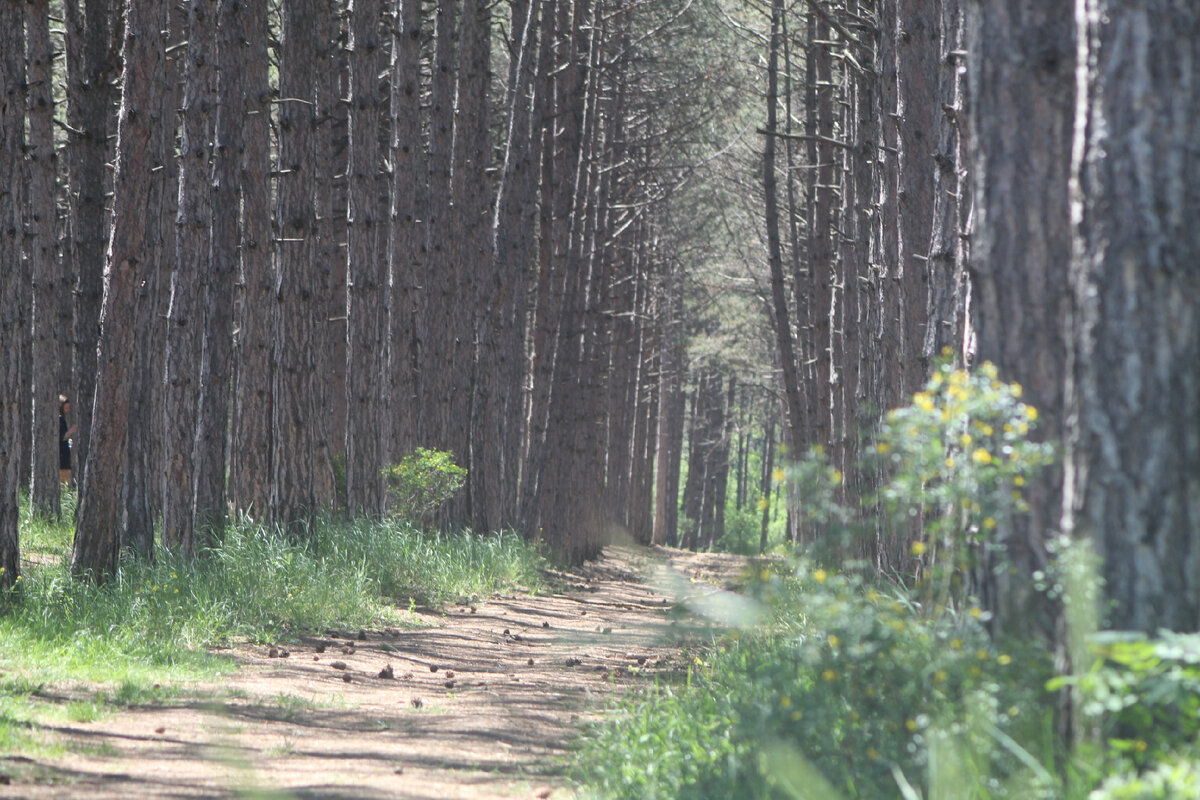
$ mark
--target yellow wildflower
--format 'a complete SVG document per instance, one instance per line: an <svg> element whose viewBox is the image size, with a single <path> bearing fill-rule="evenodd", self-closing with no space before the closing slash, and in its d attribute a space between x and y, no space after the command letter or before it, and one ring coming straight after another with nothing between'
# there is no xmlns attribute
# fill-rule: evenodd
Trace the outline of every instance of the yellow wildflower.
<svg viewBox="0 0 1200 800"><path fill-rule="evenodd" d="M1024 477L1020 475L1014 476L1013 482L1014 486L1020 487L1024 486L1026 482Z"/></svg>
<svg viewBox="0 0 1200 800"><path fill-rule="evenodd" d="M828 669L822 672L822 679L828 682L833 682L836 678L836 673L833 669Z"/></svg>
<svg viewBox="0 0 1200 800"><path fill-rule="evenodd" d="M818 583L824 583L828 577L826 571L822 569L818 569L814 571L813 576L814 580Z"/></svg>
<svg viewBox="0 0 1200 800"><path fill-rule="evenodd" d="M913 543L911 547L911 551L914 556L921 556L926 550L926 545L922 541L918 541Z"/></svg>
<svg viewBox="0 0 1200 800"><path fill-rule="evenodd" d="M1038 413L1037 409L1033 406L1026 406L1025 410L1025 414L1027 418L1031 421L1036 421L1038 418Z"/></svg>
<svg viewBox="0 0 1200 800"><path fill-rule="evenodd" d="M792 705L792 701L790 697L785 695L780 698L780 706L783 708L790 708Z"/></svg>
<svg viewBox="0 0 1200 800"><path fill-rule="evenodd" d="M983 613L981 609L977 606L970 609L969 613L972 618L977 619L981 618Z"/></svg>
<svg viewBox="0 0 1200 800"><path fill-rule="evenodd" d="M827 637L827 641L830 647L835 649L839 647L840 642L839 638L835 635L832 634Z"/></svg>
<svg viewBox="0 0 1200 800"><path fill-rule="evenodd" d="M940 669L935 672L934 677L935 683L942 683L948 678L948 674L944 669Z"/></svg>
<svg viewBox="0 0 1200 800"><path fill-rule="evenodd" d="M978 464L988 464L992 463L993 459L992 455L985 448L977 448L972 454L972 460Z"/></svg>
<svg viewBox="0 0 1200 800"><path fill-rule="evenodd" d="M880 454L884 454L888 452L889 446L887 442L879 442L876 447L876 452Z"/></svg>
<svg viewBox="0 0 1200 800"><path fill-rule="evenodd" d="M997 525L997 521L993 517L988 517L984 519L982 524L984 528L990 530L994 529Z"/></svg>
<svg viewBox="0 0 1200 800"><path fill-rule="evenodd" d="M1023 391L1022 387L1019 383L1014 382L1010 386L1013 398L1018 398L1022 396Z"/></svg>
<svg viewBox="0 0 1200 800"><path fill-rule="evenodd" d="M909 717L905 722L906 729L910 732L915 732L917 729L917 724L915 720Z"/></svg>
<svg viewBox="0 0 1200 800"><path fill-rule="evenodd" d="M781 469L776 468L772 473L773 480L777 483L783 482L785 478L785 472Z"/></svg>
<svg viewBox="0 0 1200 800"><path fill-rule="evenodd" d="M963 647L963 642L960 638L954 637L950 642L951 648L955 650L959 650Z"/></svg>
<svg viewBox="0 0 1200 800"><path fill-rule="evenodd" d="M1006 654L1002 654L997 657L997 663L1004 666L1011 664L1012 660L1011 656Z"/></svg>

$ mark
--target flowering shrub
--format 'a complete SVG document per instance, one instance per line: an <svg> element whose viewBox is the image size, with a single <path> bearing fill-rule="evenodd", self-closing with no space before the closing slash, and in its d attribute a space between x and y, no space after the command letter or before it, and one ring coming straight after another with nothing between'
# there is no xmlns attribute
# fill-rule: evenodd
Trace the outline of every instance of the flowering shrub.
<svg viewBox="0 0 1200 800"><path fill-rule="evenodd" d="M1028 483L1054 456L1052 446L1028 439L1038 420L1038 410L1023 401L1021 385L999 381L995 365L985 361L974 374L942 362L922 391L915 394L910 405L888 412L879 431L873 454L886 466L888 477L879 494L884 510L895 524L914 519L922 521L923 538L914 543L913 553L932 565L941 557L957 569L969 568L981 549L1003 547L997 535L1014 515L1028 510L1023 494Z"/></svg>

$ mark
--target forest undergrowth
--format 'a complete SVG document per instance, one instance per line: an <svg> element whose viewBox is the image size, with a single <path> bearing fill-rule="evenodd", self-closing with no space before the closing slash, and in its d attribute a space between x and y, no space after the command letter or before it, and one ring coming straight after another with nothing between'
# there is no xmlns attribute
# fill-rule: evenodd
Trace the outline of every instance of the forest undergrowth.
<svg viewBox="0 0 1200 800"><path fill-rule="evenodd" d="M517 585L536 592L542 584L544 557L515 532L484 535L424 531L403 518L374 522L316 521L301 542L246 519L231 523L214 545L200 557L188 561L160 548L153 562L132 559L124 562L114 577L99 585L72 577L69 568L72 529L70 496L62 520L24 516L21 535L28 562L15 587L0 598L0 751L35 751L39 742L28 734L35 724L58 720L87 721L131 705L164 701L188 691L188 685L234 670L236 662L213 649L241 642L286 643L306 633L417 624L409 608L480 598Z"/></svg>
<svg viewBox="0 0 1200 800"><path fill-rule="evenodd" d="M1086 546L1056 541L1051 570L1033 577L1041 606L1057 610L1068 633L1057 645L1038 636L1034 619L1001 627L970 589L1011 569L1002 535L1025 511L1024 492L1056 454L1030 440L1038 410L1022 401L1020 385L999 382L990 364L971 374L944 364L909 406L891 412L864 453L863 469L887 469L882 490L862 505L850 505L840 491L844 478L817 449L786 472L803 503L806 525L822 534L816 543L746 577L741 591L759 608L744 625L734 624L693 661L684 679L646 689L617 704L580 741L577 780L590 796L645 800L673 798L976 800L1003 798L1062 800L1147 800L1200 798L1200 636L1163 633L1155 639L1132 633L1099 631L1097 564ZM836 559L868 532L922 518L922 534L909 544L910 573L882 576L868 563Z"/></svg>

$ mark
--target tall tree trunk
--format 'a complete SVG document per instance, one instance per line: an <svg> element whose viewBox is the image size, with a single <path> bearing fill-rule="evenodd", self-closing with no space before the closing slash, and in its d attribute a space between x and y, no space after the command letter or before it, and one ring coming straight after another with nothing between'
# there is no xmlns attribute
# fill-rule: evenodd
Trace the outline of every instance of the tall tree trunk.
<svg viewBox="0 0 1200 800"><path fill-rule="evenodd" d="M675 271L678 267L668 266L665 271L662 293L663 305L660 320L660 346L658 437L656 452L654 529L652 539L654 543L674 545L677 540L679 501L679 483L684 425L683 361L684 349L682 313L682 281Z"/></svg>
<svg viewBox="0 0 1200 800"><path fill-rule="evenodd" d="M246 51L244 61L247 109L243 132L241 258L241 294L237 309L237 364L230 459L229 492L234 508L260 517L269 507L272 454L272 379L274 335L274 293L272 263L273 237L270 203L271 197L271 89L268 70L268 18L266 4L250 2L241 14Z"/></svg>
<svg viewBox="0 0 1200 800"><path fill-rule="evenodd" d="M293 536L300 533L293 525L314 512L318 504L315 469L319 457L315 417L319 412L315 382L325 377L316 375L316 352L327 317L325 299L319 296L323 280L317 260L316 239L319 227L315 202L316 68L320 43L317 35L321 3L316 0L292 0L281 8L279 139L278 150L280 176L277 193L277 231L280 239L275 268L275 340L273 368L272 430L273 434L269 516L275 523L292 527Z"/></svg>
<svg viewBox="0 0 1200 800"><path fill-rule="evenodd" d="M1195 68L1200 62L1200 7L1187 0L1156 0L1135 4L1096 0L1079 0L1081 82L1072 173L1072 204L1077 230L1070 274L1076 305L1068 389L1067 530L1093 539L1101 556L1113 627L1128 629L1194 631L1200 626L1200 233L1192 212L1200 206L1200 162L1195 155L1200 136L1200 87Z"/></svg>
<svg viewBox="0 0 1200 800"><path fill-rule="evenodd" d="M390 105L392 178L390 189L390 218L388 252L389 286L389 328L388 361L391 437L389 443L390 459L395 461L416 447L419 441L423 395L419 383L420 331L422 327L418 288L424 282L425 260L425 228L428 204L428 169L421 131L421 12L419 0L395 0L396 33L393 37L390 75L391 101Z"/></svg>
<svg viewBox="0 0 1200 800"><path fill-rule="evenodd" d="M453 372L461 366L456 359L461 341L470 335L465 331L455 330L457 293L462 266L458 261L458 232L454 230L451 179L453 159L454 107L455 101L454 80L458 56L458 0L438 0L435 21L435 48L430 97L429 169L427 266L423 281L425 302L424 329L426 333L420 366L426 427L420 438L425 445L451 451L458 463L465 464L469 454L465 450L466 443L454 437L458 423L466 420L451 420L456 376Z"/></svg>
<svg viewBox="0 0 1200 800"><path fill-rule="evenodd" d="M385 447L389 440L386 360L387 312L387 264L383 253L384 216L379 202L382 183L379 168L379 130L384 109L378 79L383 66L380 22L381 0L352 0L350 8L350 130L346 309L347 325L346 370L347 399L346 452L347 507L350 514L381 515L384 509L384 490L381 469L386 462Z"/></svg>
<svg viewBox="0 0 1200 800"><path fill-rule="evenodd" d="M534 146L533 112L541 100L540 83L536 81L538 19L542 3L518 0L511 6L516 49L511 56L507 110L508 127L503 168L497 192L492 269L498 308L493 360L494 370L492 401L498 430L498 445L485 437L482 447L497 447L499 478L492 483L499 497L485 497L484 510L491 528L494 514L504 525L518 522L524 416L525 337L528 275L533 261L537 207L537 165Z"/></svg>
<svg viewBox="0 0 1200 800"><path fill-rule="evenodd" d="M123 53L125 66L118 127L117 158L114 176L113 227L110 242L102 308L95 420L91 449L85 466L76 522L75 541L71 567L74 574L102 580L116 571L119 548L124 544L125 488L130 403L136 387L131 382L137 346L134 327L126 323L137 315L138 287L145 279L143 254L148 251L149 220L156 219L151 199L156 81L165 50L162 35L163 3L158 0L131 0L127 13Z"/></svg>
<svg viewBox="0 0 1200 800"><path fill-rule="evenodd" d="M57 365L61 350L57 314L57 296L62 284L61 265L57 257L56 203L57 161L53 131L54 101L52 64L54 55L49 26L50 7L48 0L37 0L26 5L26 45L28 66L29 186L27 230L31 238L29 256L32 279L32 406L31 437L32 467L30 499L35 513L56 517L60 514L58 462L59 456L58 395L61 391Z"/></svg>
<svg viewBox="0 0 1200 800"><path fill-rule="evenodd" d="M770 502L774 468L775 450L775 421L773 416L768 416L765 428L762 472L760 477L761 505L759 554L765 553L767 548L770 516Z"/></svg>
<svg viewBox="0 0 1200 800"><path fill-rule="evenodd" d="M902 312L899 320L902 346L902 397L916 390L925 382L927 368L924 359L929 281L927 258L934 200L934 168L933 155L938 114L938 63L941 25L936 0L897 0L895 46L899 140L898 166L901 183L898 195L898 238Z"/></svg>
<svg viewBox="0 0 1200 800"><path fill-rule="evenodd" d="M238 269L240 234L239 218L241 165L243 157L243 132L246 110L243 7L242 0L219 0L216 22L217 100L210 193L214 209L229 209L230 213L214 213L204 301L204 337L199 370L197 430L194 439L195 479L193 501L195 519L203 539L196 544L202 547L223 528L226 512L226 468L232 365L234 279Z"/></svg>
<svg viewBox="0 0 1200 800"><path fill-rule="evenodd" d="M966 114L962 57L965 46L961 0L941 0L940 55L938 70L938 97L942 112L935 125L933 193L933 211L927 265L929 277L928 321L923 350L924 359L929 364L948 347L961 365L965 359L963 305L966 288L965 264L960 259L960 233L969 203L965 188L966 165L961 158Z"/></svg>
<svg viewBox="0 0 1200 800"><path fill-rule="evenodd" d="M198 417L198 384L204 320L201 303L210 280L208 272L213 214L210 181L212 115L216 77L214 43L217 9L217 0L190 0L187 54L181 135L175 260L167 322L164 409L164 437L165 465L162 501L163 545L189 555L194 551L194 439Z"/></svg>
<svg viewBox="0 0 1200 800"><path fill-rule="evenodd" d="M176 118L179 97L177 69L172 68L170 58L157 59L149 76L155 87L152 91L157 100L149 156L152 163L147 202L152 212L147 221L143 279L135 289L135 313L131 322L136 346L129 380L137 387L130 399L127 444L128 456L124 481L124 524L122 546L143 558L154 558L155 519L161 507L163 486L156 479L162 475L161 431L164 423L162 414L164 355L161 347L152 345L165 339L164 319L168 307L162 280L175 256L172 218L177 199ZM186 37L186 17L171 4L159 4L159 30L172 32L177 40ZM169 39L160 44L166 49Z"/></svg>
<svg viewBox="0 0 1200 800"><path fill-rule="evenodd" d="M22 317L19 272L22 268L20 207L14 190L20 180L20 167L24 144L25 111L24 10L17 2L0 3L0 165L0 340L10 343L19 340ZM18 527L19 454L23 437L19 424L20 352L8 345L0 356L0 589L14 586L20 570Z"/></svg>
<svg viewBox="0 0 1200 800"><path fill-rule="evenodd" d="M313 132L314 159L312 168L316 221L312 268L317 279L313 313L316 323L312 357L316 374L324 378L313 382L312 415L308 420L314 449L313 490L316 507L333 508L338 503L333 461L345 447L346 389L345 267L346 217L344 193L347 170L347 71L342 24L344 0L316 0L313 19L318 45L315 62L316 127Z"/></svg>
<svg viewBox="0 0 1200 800"><path fill-rule="evenodd" d="M763 155L763 186L765 202L764 208L771 290L771 317L782 370L787 413L788 444L797 455L802 451L803 433L809 423L804 411L797 366L799 362L793 338L791 318L786 299L780 231L776 169L776 147L778 94L778 70L781 35L781 22L784 11L783 0L773 0L767 71L767 116Z"/></svg>
<svg viewBox="0 0 1200 800"><path fill-rule="evenodd" d="M494 216L493 188L487 172L491 166L490 104L491 10L486 0L464 0L462 7L452 180L453 223L459 240L459 280L453 320L456 346L452 416L456 428L451 440L463 449L462 458L468 469L464 508L456 516L463 520L473 517L487 528L489 520L482 513L487 495L496 496L498 440L486 441L499 427L492 396L496 389L485 359L492 364L497 318L495 284L487 279L492 250L490 222Z"/></svg>
<svg viewBox="0 0 1200 800"><path fill-rule="evenodd" d="M806 56L813 63L814 103L809 111L811 134L815 140L812 164L816 175L816 183L811 192L811 205L808 210L809 230L808 250L810 262L811 300L810 314L812 343L809 351L815 362L814 374L816 405L808 419L813 432L813 441L827 447L833 442L833 406L832 313L835 251L833 237L834 194L836 177L834 156L830 142L834 140L834 86L830 46L832 32L828 24L814 18L809 19L813 36Z"/></svg>
<svg viewBox="0 0 1200 800"><path fill-rule="evenodd" d="M73 233L72 262L76 274L74 346L75 396L71 398L79 427L72 445L76 468L82 471L90 446L96 376L96 343L98 339L107 235L105 205L108 140L113 102L112 73L118 66L113 39L113 23L116 17L114 0L83 0L82 14L79 0L64 0L68 74L68 124L73 132L69 150L70 190L70 216Z"/></svg>
<svg viewBox="0 0 1200 800"><path fill-rule="evenodd" d="M977 337L977 359L995 362L1003 378L1021 383L1026 401L1040 410L1039 435L1047 441L1061 442L1063 434L1063 376L1067 370L1064 322L1071 310L1067 271L1071 254L1071 230L1067 188L1070 165L1072 111L1075 106L1072 0L1031 4L1020 0L972 4L968 45L973 104L972 129L976 222L971 261L974 321ZM989 568L981 586L1003 626L1012 625L1027 629L1031 613L1041 602L1025 576L1046 568L1046 543L1056 529L1061 501L1061 475L1050 470L1026 491L1033 515L998 533L1018 569L995 578ZM1030 139L1026 121L1037 120L1039 135ZM1054 623L1044 612L1037 617L1045 629Z"/></svg>

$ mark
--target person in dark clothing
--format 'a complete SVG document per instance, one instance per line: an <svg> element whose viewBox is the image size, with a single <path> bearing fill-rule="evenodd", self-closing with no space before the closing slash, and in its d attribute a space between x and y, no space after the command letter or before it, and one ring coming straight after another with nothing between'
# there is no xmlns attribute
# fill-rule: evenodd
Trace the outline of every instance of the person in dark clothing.
<svg viewBox="0 0 1200 800"><path fill-rule="evenodd" d="M77 426L68 424L67 417L70 413L71 403L65 395L59 395L60 405L59 419L60 439L59 445L60 483L65 485L70 483L72 474L71 449L71 439L77 430Z"/></svg>

